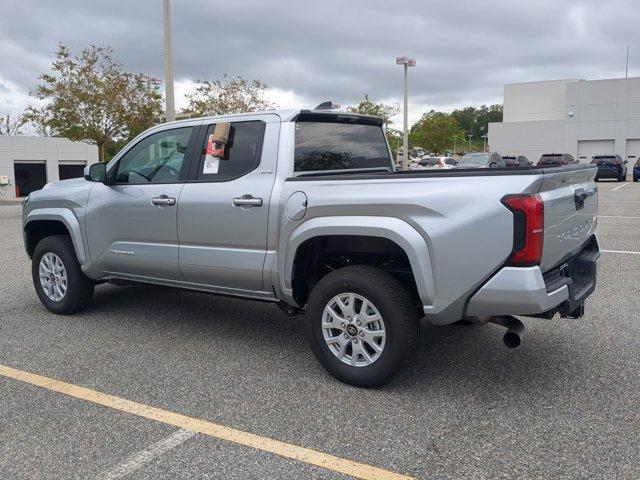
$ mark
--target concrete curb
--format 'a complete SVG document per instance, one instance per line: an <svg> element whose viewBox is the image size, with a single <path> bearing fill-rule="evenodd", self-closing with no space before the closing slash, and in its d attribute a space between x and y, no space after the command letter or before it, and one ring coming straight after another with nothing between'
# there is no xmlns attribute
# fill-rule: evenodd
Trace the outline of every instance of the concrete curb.
<svg viewBox="0 0 640 480"><path fill-rule="evenodd" d="M22 198L8 198L0 197L0 205L20 205L22 202Z"/></svg>

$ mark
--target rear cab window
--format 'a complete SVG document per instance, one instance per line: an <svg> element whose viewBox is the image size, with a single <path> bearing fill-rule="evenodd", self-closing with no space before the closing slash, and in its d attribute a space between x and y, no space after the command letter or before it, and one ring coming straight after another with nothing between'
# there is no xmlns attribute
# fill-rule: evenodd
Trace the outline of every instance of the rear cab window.
<svg viewBox="0 0 640 480"><path fill-rule="evenodd" d="M311 172L378 171L386 170L393 171L393 164L387 142L381 124L375 124L379 120L368 117L363 117L334 114L311 114L306 116L300 115L295 124L294 174L303 174Z"/></svg>

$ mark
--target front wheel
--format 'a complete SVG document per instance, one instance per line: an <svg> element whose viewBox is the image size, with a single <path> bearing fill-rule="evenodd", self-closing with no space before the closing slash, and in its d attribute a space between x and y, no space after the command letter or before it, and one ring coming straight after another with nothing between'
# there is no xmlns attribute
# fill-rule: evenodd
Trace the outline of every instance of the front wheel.
<svg viewBox="0 0 640 480"><path fill-rule="evenodd" d="M57 235L44 238L37 244L32 259L32 274L34 286L38 297L46 308L55 314L69 314L77 312L86 307L93 294L95 284L82 272L70 238L65 235Z"/></svg>
<svg viewBox="0 0 640 480"><path fill-rule="evenodd" d="M380 269L368 266L352 266L339 269L323 277L313 289L308 302L306 317L306 330L314 354L323 367L341 382L363 387L373 387L382 385L390 381L406 367L417 355L419 348L420 326L416 308L406 288L394 277Z"/></svg>

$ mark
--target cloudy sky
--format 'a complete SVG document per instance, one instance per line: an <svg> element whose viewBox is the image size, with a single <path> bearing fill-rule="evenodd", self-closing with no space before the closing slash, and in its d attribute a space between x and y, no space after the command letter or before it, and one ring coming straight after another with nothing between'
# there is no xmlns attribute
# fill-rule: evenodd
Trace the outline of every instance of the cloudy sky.
<svg viewBox="0 0 640 480"><path fill-rule="evenodd" d="M417 59L417 66L410 71L411 119L417 119L425 110L502 102L503 83L563 78L606 78L624 76L626 45L631 45L629 75L640 75L640 6L636 0L590 1L557 0L509 1L325 0L316 2L286 0L172 0L176 88L178 108L184 104L184 95L195 78L215 78L224 73L260 79L269 85L268 97L282 107L309 107L329 99L344 105L356 103L365 93L378 101L399 102L402 94L401 67L395 66L395 56L407 55ZM113 46L116 58L131 70L163 78L162 0L0 0L0 114L19 114L29 101L28 92L39 74L48 70L58 42L67 43L75 53L91 43Z"/></svg>

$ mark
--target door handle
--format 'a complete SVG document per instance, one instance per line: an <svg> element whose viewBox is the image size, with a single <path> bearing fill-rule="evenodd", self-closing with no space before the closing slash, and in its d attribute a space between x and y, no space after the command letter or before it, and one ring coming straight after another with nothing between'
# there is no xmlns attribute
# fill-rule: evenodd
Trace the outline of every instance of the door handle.
<svg viewBox="0 0 640 480"><path fill-rule="evenodd" d="M262 198L257 198L245 193L242 197L235 197L233 200L233 205L241 207L258 207L262 206L263 202Z"/></svg>
<svg viewBox="0 0 640 480"><path fill-rule="evenodd" d="M169 196L163 194L158 197L156 197L152 198L151 203L156 206L172 206L176 204L176 199L173 197L167 197Z"/></svg>

